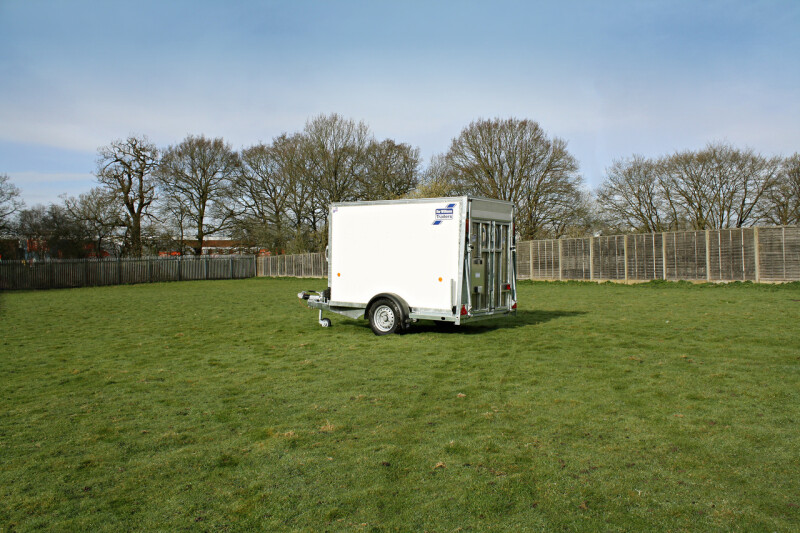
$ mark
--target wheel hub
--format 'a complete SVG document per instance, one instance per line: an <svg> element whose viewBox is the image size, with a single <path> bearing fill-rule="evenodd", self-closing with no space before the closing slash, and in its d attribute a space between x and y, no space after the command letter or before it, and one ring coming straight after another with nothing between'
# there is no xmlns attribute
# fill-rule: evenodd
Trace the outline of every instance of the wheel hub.
<svg viewBox="0 0 800 533"><path fill-rule="evenodd" d="M381 305L374 312L375 323L376 327L382 331L390 331L395 323L395 315L392 309L386 305Z"/></svg>

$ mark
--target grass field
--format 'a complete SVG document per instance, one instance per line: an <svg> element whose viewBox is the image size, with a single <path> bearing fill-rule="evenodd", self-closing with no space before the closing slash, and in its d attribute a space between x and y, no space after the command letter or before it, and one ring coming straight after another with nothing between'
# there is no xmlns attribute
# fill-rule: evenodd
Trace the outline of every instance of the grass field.
<svg viewBox="0 0 800 533"><path fill-rule="evenodd" d="M636 286L521 282L519 317L447 330L423 322L406 335L375 337L366 323L333 316L333 328L323 330L295 295L301 289L322 289L324 280L257 279L240 281L194 282L0 294L0 530L326 530L553 530L790 531L800 527L800 286L713 286L657 283Z"/></svg>

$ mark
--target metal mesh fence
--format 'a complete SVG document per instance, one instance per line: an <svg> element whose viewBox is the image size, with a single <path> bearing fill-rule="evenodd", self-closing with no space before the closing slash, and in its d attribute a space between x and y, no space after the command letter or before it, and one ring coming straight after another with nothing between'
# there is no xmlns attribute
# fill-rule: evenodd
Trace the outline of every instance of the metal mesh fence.
<svg viewBox="0 0 800 533"><path fill-rule="evenodd" d="M526 241L517 245L519 279L612 280L637 281L657 280L752 281L776 282L800 280L800 227L780 227L746 228L605 236L570 239Z"/></svg>
<svg viewBox="0 0 800 533"><path fill-rule="evenodd" d="M709 255L708 262L708 277L712 280L738 280L743 281L756 279L755 263L756 259L755 252L754 228L746 228L748 229L722 230L709 233L708 251Z"/></svg>
<svg viewBox="0 0 800 533"><path fill-rule="evenodd" d="M594 256L592 261L593 267L592 277L589 279L605 279L612 280L625 279L624 254L624 236L603 236L595 238L586 239L594 242L591 243L591 249Z"/></svg>
<svg viewBox="0 0 800 533"><path fill-rule="evenodd" d="M663 234L638 234L628 236L628 279L642 280L659 279L663 278L663 267L664 263L663 256Z"/></svg>
<svg viewBox="0 0 800 533"><path fill-rule="evenodd" d="M283 255L257 258L257 276L280 277L327 277L327 262L324 254L318 253L309 253L305 254Z"/></svg>
<svg viewBox="0 0 800 533"><path fill-rule="evenodd" d="M521 276L520 272L524 272L526 277L529 278L531 271L531 246L534 241L521 241L517 243L516 258L516 272L518 277Z"/></svg>
<svg viewBox="0 0 800 533"><path fill-rule="evenodd" d="M587 239L564 239L560 241L561 253L563 260L561 266L561 278L582 280L587 279L591 279L592 271L591 259L592 255L590 250L591 242Z"/></svg>
<svg viewBox="0 0 800 533"><path fill-rule="evenodd" d="M528 273L535 279L559 279L558 244L558 240L539 240L535 241L529 241L529 268ZM520 254L519 249L517 253L518 265L518 277L522 276L519 260Z"/></svg>
<svg viewBox="0 0 800 533"><path fill-rule="evenodd" d="M766 281L800 280L800 227L779 227L777 228L758 228L759 257L761 261L759 266L760 278Z"/></svg>
<svg viewBox="0 0 800 533"><path fill-rule="evenodd" d="M673 232L664 234L663 240L664 244L665 266L664 279L675 280L703 280L708 278L706 268L706 231L687 231L685 232Z"/></svg>

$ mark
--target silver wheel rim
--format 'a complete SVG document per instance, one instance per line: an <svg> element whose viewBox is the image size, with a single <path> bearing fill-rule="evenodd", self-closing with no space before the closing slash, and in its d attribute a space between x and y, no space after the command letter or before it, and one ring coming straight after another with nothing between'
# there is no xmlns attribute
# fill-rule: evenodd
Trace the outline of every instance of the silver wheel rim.
<svg viewBox="0 0 800 533"><path fill-rule="evenodd" d="M387 305L382 305L377 307L373 314L375 327L383 332L388 332L394 327L395 321L395 315L392 309Z"/></svg>

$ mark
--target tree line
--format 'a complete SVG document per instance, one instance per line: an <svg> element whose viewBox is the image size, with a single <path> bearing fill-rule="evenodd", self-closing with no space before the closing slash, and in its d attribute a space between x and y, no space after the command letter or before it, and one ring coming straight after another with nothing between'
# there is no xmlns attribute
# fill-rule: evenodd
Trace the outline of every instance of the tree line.
<svg viewBox="0 0 800 533"><path fill-rule="evenodd" d="M712 143L698 151L682 151L656 158L647 158L639 155L617 160L607 169L605 180L597 192L596 201L601 212L614 227L629 231L654 232L688 229L700 230L709 229L736 228L758 224L791 225L800 223L800 153L789 157L767 157L748 149L740 149L724 143Z"/></svg>
<svg viewBox="0 0 800 533"><path fill-rule="evenodd" d="M470 123L453 139L447 152L433 156L424 169L418 148L389 139L377 140L366 124L334 114L312 117L299 132L285 134L236 151L222 139L190 135L179 143L161 149L143 136L130 136L97 149L96 187L76 197L63 196L60 203L26 208L19 199L19 192L6 175L0 176L0 234L39 244L49 256L78 257L107 250L114 254L138 256L169 250L199 254L209 236L224 236L253 247L288 253L323 250L326 243L328 206L333 202L461 195L468 194L511 201L517 206L516 228L520 239L555 238L593 233L640 232L739 227L757 224L800 224L800 156L769 157L724 143L712 143L700 150L678 152L653 159L635 155L613 161L597 191L587 190L576 159L569 151L565 140L548 135L536 121L515 118L479 120Z"/></svg>

